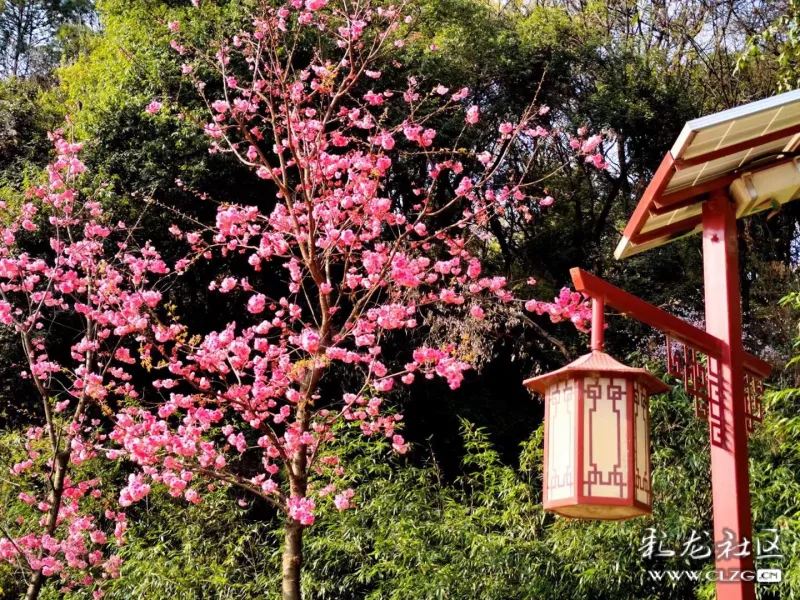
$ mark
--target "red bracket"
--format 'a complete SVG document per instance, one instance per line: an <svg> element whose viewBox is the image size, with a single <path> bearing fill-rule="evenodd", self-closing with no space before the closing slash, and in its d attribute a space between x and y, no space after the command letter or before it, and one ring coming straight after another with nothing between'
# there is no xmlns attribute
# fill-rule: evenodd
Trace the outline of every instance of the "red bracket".
<svg viewBox="0 0 800 600"><path fill-rule="evenodd" d="M722 414L714 404L720 393L712 393L712 385L719 385L720 378L709 375L708 356L680 340L676 340L667 335L666 340L667 366L669 374L683 381L685 392L694 399L696 416L708 422L710 414L717 415ZM746 423L748 432L753 432L756 422L761 423L763 419L763 405L762 401L764 390L763 379L753 371L745 370L744 382Z"/></svg>
<svg viewBox="0 0 800 600"><path fill-rule="evenodd" d="M745 393L746 423L748 432L754 431L755 422L761 423L763 420L763 404L762 400L764 391L763 379L752 373L745 371Z"/></svg>
<svg viewBox="0 0 800 600"><path fill-rule="evenodd" d="M687 394L694 399L696 416L703 420L708 420L709 406L711 399L711 392L709 388L709 382L707 356L681 341L674 340L668 335L666 336L667 368L669 374L683 381L684 388Z"/></svg>

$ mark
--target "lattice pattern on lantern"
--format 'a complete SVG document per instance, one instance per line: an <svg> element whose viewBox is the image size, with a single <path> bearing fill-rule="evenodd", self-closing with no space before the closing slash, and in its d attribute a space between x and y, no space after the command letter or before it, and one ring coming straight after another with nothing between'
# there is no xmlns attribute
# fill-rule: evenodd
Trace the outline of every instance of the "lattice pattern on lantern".
<svg viewBox="0 0 800 600"><path fill-rule="evenodd" d="M667 336L666 341L667 364L669 373L683 382L684 388L688 395L694 399L696 416L704 420L708 420L711 397L707 357L680 341L674 340Z"/></svg>
<svg viewBox="0 0 800 600"><path fill-rule="evenodd" d="M576 444L574 439L576 430L575 424L577 404L576 386L574 380L565 380L550 387L549 399L546 410L548 436L564 451L549 452L546 462L547 482L545 489L545 502L561 500L573 496L575 469L575 461Z"/></svg>
<svg viewBox="0 0 800 600"><path fill-rule="evenodd" d="M634 496L636 500L648 506L652 505L651 488L650 443L649 408L649 397L644 386L637 382L634 387L633 402L634 416L633 420L634 432Z"/></svg>
<svg viewBox="0 0 800 600"><path fill-rule="evenodd" d="M764 389L763 380L754 374L746 372L744 378L745 401L746 413L746 424L748 432L753 432L755 426L755 422L761 423L763 419L763 405L762 400Z"/></svg>
<svg viewBox="0 0 800 600"><path fill-rule="evenodd" d="M582 492L584 496L591 497L626 498L630 481L627 439L630 425L628 417L627 394L629 382L623 378L587 377L583 381L583 412L584 428L583 451Z"/></svg>

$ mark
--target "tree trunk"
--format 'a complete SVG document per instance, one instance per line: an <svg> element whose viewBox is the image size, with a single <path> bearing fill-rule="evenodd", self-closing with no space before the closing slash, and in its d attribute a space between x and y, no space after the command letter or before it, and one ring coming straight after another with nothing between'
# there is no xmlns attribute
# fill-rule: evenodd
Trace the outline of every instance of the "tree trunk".
<svg viewBox="0 0 800 600"><path fill-rule="evenodd" d="M301 600L300 580L302 561L302 541L303 527L299 522L293 519L289 518L285 530L285 538L282 559L282 596L283 600Z"/></svg>
<svg viewBox="0 0 800 600"><path fill-rule="evenodd" d="M48 510L48 519L45 531L48 535L52 536L57 528L60 505L64 489L64 482L70 457L70 450L68 449L57 454L55 458L55 467L53 475L52 486L48 499L50 506ZM33 572L24 600L38 600L45 577L40 569ZM43 555L40 549L39 557Z"/></svg>
<svg viewBox="0 0 800 600"><path fill-rule="evenodd" d="M282 556L282 600L301 600L302 537L303 533L303 524L287 515ZM290 488L290 497L306 498L309 465L306 445L302 443L295 455L286 465ZM301 433L309 431L311 413L309 409L312 394L318 384L324 369L319 366L307 372L302 386L303 396L297 407L296 419ZM321 348L326 347L329 342L329 322L326 318L321 329ZM316 270L316 265L312 270Z"/></svg>

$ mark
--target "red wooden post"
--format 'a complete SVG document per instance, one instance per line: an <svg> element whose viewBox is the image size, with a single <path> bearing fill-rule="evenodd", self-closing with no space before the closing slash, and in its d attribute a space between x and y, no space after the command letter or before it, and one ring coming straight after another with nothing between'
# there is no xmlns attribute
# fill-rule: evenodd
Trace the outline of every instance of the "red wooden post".
<svg viewBox="0 0 800 600"><path fill-rule="evenodd" d="M604 330L605 326L604 313L604 300L601 298L592 298L592 319L591 342L590 350L604 352Z"/></svg>
<svg viewBox="0 0 800 600"><path fill-rule="evenodd" d="M714 534L714 541L726 540L726 530L733 531L737 544L745 538L752 541L748 464L748 438L745 415L744 380L742 333L736 226L734 208L724 191L719 190L702 207L704 276L707 331L723 342L720 360L709 359L710 390L712 397L709 408ZM753 581L740 581L727 583L717 582L717 600L755 600L755 587ZM747 557L720 559L716 561L716 569L746 571L753 571L752 549L750 545Z"/></svg>

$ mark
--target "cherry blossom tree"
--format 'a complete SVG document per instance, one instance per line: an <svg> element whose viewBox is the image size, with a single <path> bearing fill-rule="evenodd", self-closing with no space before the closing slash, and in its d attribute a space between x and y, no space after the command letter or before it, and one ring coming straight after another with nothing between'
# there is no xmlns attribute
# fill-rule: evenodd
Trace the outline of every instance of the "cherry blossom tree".
<svg viewBox="0 0 800 600"><path fill-rule="evenodd" d="M166 265L149 245L138 248L131 243L131 230L122 222L111 224L101 204L102 188L88 197L77 192L78 179L86 169L78 157L82 144L69 142L60 130L52 135L58 157L47 169L48 182L31 190L19 206L2 205L3 223L0 227L0 326L11 328L18 335L25 360L19 375L30 380L33 393L38 397L37 422L30 427L12 465L7 466L11 485L18 490L18 505L0 508L0 559L18 566L21 581L27 581L26 600L36 600L47 577L59 580L63 592L79 586L93 586L104 578L118 576L121 561L113 549L121 543L126 526L125 514L107 506L116 506L114 495L105 497L101 480L81 465L91 464L106 439L99 419L112 414L113 398L137 398L128 369L136 336L150 327L150 310L161 302L161 294L152 287L150 278L167 274ZM61 339L73 340L64 347ZM95 597L103 594L97 587Z"/></svg>
<svg viewBox="0 0 800 600"><path fill-rule="evenodd" d="M442 312L481 322L490 313L530 311L585 328L590 314L582 297L566 290L553 302L519 298L506 278L487 275L476 252L491 217L532 219L553 202L524 164L513 182L507 159L511 148L526 148L531 159L555 140L573 146L576 157L603 169L599 135L588 139L546 129L536 121L548 108L532 105L518 119L500 125L495 142L478 154L437 146L434 124L442 118L460 118L464 133L480 119L480 107L470 102L470 91L410 77L402 90L381 86L381 65L391 65L391 53L414 37L409 6L377 6L369 2L335 3L324 0L294 0L278 7L263 3L248 27L213 48L195 48L181 38L178 20L167 23L176 36L171 45L184 61L180 71L194 83L211 115L203 127L211 140L210 151L229 153L273 185L275 200L268 209L232 204L220 206L214 225L172 229L192 250L175 268L182 272L194 262L219 255L248 264L253 276L224 276L210 283L209 289L232 296L243 308L224 329L197 335L178 321L154 325L143 355L159 364L163 377L154 382L164 398L156 410L134 405L119 411L112 438L139 468L120 495L123 506L147 496L152 483L164 484L172 495L200 504L205 486L226 484L261 498L285 516L282 575L284 600L299 599L303 530L314 523L322 503L330 502L340 511L358 503L334 449L337 427L356 426L367 436L387 439L398 454L409 448L399 429L402 417L386 402L394 387L440 376L455 390L470 367L469 352L458 339L437 345L422 343L402 357L384 353L386 340L423 329L431 315ZM429 171L408 196L399 193L391 177L393 165L410 156L425 158ZM343 370L359 380L354 386L324 388L325 377ZM282 284L260 285L259 271L286 274ZM197 74L210 69L220 76L214 92ZM167 100L149 103L145 111L153 116L166 112Z"/></svg>

